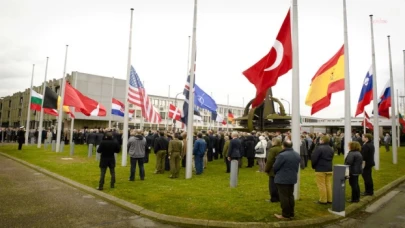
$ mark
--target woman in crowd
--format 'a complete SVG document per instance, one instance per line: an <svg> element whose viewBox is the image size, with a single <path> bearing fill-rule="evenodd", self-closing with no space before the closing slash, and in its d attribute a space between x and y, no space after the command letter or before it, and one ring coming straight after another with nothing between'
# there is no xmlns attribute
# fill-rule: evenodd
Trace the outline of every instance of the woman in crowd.
<svg viewBox="0 0 405 228"><path fill-rule="evenodd" d="M361 148L360 144L356 141L353 141L348 144L349 148L349 152L345 160L345 165L349 165L349 183L351 187L352 191L352 193L351 200L348 202L355 203L359 202L360 198L360 190L358 181L359 177L359 176L362 172L362 164L363 160L362 156L360 152Z"/></svg>
<svg viewBox="0 0 405 228"><path fill-rule="evenodd" d="M256 172L264 172L265 170L265 163L267 144L268 143L263 135L259 137L259 142L256 144L255 149L256 153L255 156L257 159L259 166L259 170Z"/></svg>

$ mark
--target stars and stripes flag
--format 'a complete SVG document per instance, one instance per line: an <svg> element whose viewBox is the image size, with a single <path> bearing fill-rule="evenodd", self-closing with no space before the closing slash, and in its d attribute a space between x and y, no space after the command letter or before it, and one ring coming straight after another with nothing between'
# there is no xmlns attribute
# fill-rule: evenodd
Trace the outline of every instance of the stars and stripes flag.
<svg viewBox="0 0 405 228"><path fill-rule="evenodd" d="M128 101L133 104L141 108L142 112L142 116L149 122L154 123L160 123L161 121L161 117L152 104L152 103L146 92L144 87L140 80L140 79L133 66L131 66L129 86L128 95Z"/></svg>

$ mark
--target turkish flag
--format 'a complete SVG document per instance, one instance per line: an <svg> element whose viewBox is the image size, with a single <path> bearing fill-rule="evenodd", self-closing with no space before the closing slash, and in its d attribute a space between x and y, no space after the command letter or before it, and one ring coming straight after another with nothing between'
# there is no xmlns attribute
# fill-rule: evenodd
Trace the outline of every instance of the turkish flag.
<svg viewBox="0 0 405 228"><path fill-rule="evenodd" d="M68 83L66 83L65 88L64 98L64 102L63 105L75 107L75 111L80 112L87 116L106 116L106 110L104 106L98 102L86 96L85 96L79 91L73 87Z"/></svg>
<svg viewBox="0 0 405 228"><path fill-rule="evenodd" d="M180 109L175 106L172 104L170 104L169 107L169 115L168 113L169 118L174 119L178 121L182 120L181 119L181 113Z"/></svg>
<svg viewBox="0 0 405 228"><path fill-rule="evenodd" d="M292 50L291 31L290 14L290 10L289 10L280 29L273 47L271 48L270 52L259 61L248 69L243 72L245 76L256 88L256 97L252 104L252 107L257 107L263 102L267 92L267 90L276 84L279 77L287 73L292 67Z"/></svg>

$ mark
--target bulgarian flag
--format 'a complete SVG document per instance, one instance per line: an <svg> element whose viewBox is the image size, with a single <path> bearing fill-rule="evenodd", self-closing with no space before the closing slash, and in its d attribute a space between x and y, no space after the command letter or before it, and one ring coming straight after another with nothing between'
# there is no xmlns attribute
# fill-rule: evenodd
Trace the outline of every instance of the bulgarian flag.
<svg viewBox="0 0 405 228"><path fill-rule="evenodd" d="M42 95L31 89L31 104L30 109L33 110L37 111L41 111L41 109L43 97Z"/></svg>

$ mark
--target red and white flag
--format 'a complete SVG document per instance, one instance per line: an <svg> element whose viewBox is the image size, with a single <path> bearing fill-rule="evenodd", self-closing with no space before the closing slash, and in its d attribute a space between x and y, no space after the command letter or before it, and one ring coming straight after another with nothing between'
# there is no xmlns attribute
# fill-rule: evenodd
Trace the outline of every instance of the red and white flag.
<svg viewBox="0 0 405 228"><path fill-rule="evenodd" d="M267 92L267 90L276 84L279 77L287 73L292 67L292 49L291 32L290 13L290 9L286 16L278 34L275 43L270 52L255 64L248 69L243 72L245 76L256 88L256 97L252 104L252 108L259 106L263 102Z"/></svg>
<svg viewBox="0 0 405 228"><path fill-rule="evenodd" d="M157 110L156 111L150 99L146 93L145 89L141 82L139 77L132 65L131 67L129 84L128 97L128 101L133 104L141 108L142 112L142 116L149 122L154 123L160 123L161 121L161 117Z"/></svg>
<svg viewBox="0 0 405 228"><path fill-rule="evenodd" d="M361 126L364 126L365 123L366 128L371 129L369 130L373 130L373 125L370 121L370 119L367 113L365 111L364 114L364 120L362 122Z"/></svg>
<svg viewBox="0 0 405 228"><path fill-rule="evenodd" d="M89 116L106 116L106 110L104 106L98 102L84 95L79 91L73 87L68 83L66 83L65 86L64 100L63 104L64 106L68 106L75 107L75 111L78 112L82 112L84 115Z"/></svg>
<svg viewBox="0 0 405 228"><path fill-rule="evenodd" d="M174 119L178 121L182 120L181 119L181 113L180 109L175 106L172 104L170 104L169 107L169 115L168 113L169 118Z"/></svg>

